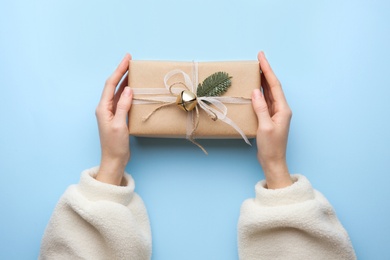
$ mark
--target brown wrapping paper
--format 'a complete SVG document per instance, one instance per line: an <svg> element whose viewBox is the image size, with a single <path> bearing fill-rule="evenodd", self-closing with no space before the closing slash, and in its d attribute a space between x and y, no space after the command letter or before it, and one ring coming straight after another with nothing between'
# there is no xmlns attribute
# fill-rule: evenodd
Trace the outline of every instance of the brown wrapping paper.
<svg viewBox="0 0 390 260"><path fill-rule="evenodd" d="M130 111L129 120L129 133L134 136L151 137L159 137L186 138L187 129L187 112L182 110L175 105L165 107L157 111L145 122L143 119L162 104L133 104ZM201 84L205 78L216 72L221 71L227 72L232 78L231 80L232 84L228 90L223 96L232 97L242 97L250 99L253 89L260 87L260 73L258 61L235 61L231 62L198 62L198 80ZM139 61L131 60L129 68L129 86L133 88L165 88L164 81L165 75L172 70L179 69L183 71L192 78L194 62ZM201 109L199 109L199 125L194 134L194 138L242 138L238 132L229 125L220 120L214 121ZM252 138L256 136L257 124L257 118L250 103L248 104L225 104L228 109L227 115L245 134L248 138ZM169 84L176 82L185 82L182 76L177 75L169 80ZM134 95L135 98L139 97L142 98L142 95Z"/></svg>

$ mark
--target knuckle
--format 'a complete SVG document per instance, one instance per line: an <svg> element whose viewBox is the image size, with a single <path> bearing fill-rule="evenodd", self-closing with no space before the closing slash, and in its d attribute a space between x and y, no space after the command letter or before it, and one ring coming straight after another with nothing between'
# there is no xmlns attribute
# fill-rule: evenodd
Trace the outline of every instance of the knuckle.
<svg viewBox="0 0 390 260"><path fill-rule="evenodd" d="M282 88L282 84L281 83L277 78L274 83L274 87L277 88Z"/></svg>
<svg viewBox="0 0 390 260"><path fill-rule="evenodd" d="M127 105L122 102L118 102L117 106L117 110L127 110Z"/></svg>
<svg viewBox="0 0 390 260"><path fill-rule="evenodd" d="M291 118L292 116L292 111L288 105L289 104L285 104L285 105L281 107L280 112L282 116L283 114L283 117L287 118Z"/></svg>
<svg viewBox="0 0 390 260"><path fill-rule="evenodd" d="M257 113L261 113L268 112L268 107L266 103L260 103L262 104L257 104L255 107L256 114Z"/></svg>
<svg viewBox="0 0 390 260"><path fill-rule="evenodd" d="M113 133L117 133L122 131L123 127L122 125L117 123L113 123L111 126L111 130Z"/></svg>
<svg viewBox="0 0 390 260"><path fill-rule="evenodd" d="M111 77L108 77L105 82L105 84L106 86L110 84L111 84L112 80Z"/></svg>
<svg viewBox="0 0 390 260"><path fill-rule="evenodd" d="M258 130L264 135L268 135L274 132L274 126L270 124L261 124L260 123L259 128Z"/></svg>
<svg viewBox="0 0 390 260"><path fill-rule="evenodd" d="M285 114L288 118L292 118L293 113L291 109L289 108L288 107L285 111Z"/></svg>
<svg viewBox="0 0 390 260"><path fill-rule="evenodd" d="M96 117L97 117L101 116L104 112L102 107L100 104L96 107L95 112Z"/></svg>
<svg viewBox="0 0 390 260"><path fill-rule="evenodd" d="M97 108L96 106L95 112L95 116L98 117L100 117L98 116L102 113L100 112L101 110L99 106Z"/></svg>
<svg viewBox="0 0 390 260"><path fill-rule="evenodd" d="M129 102L125 101L127 100L120 99L118 103L117 104L117 110L129 111L128 110L130 109L130 105Z"/></svg>

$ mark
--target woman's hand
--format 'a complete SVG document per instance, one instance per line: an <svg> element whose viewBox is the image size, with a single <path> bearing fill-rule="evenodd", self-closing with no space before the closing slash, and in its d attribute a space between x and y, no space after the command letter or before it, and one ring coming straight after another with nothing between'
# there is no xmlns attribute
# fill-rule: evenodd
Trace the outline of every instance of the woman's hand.
<svg viewBox="0 0 390 260"><path fill-rule="evenodd" d="M127 76L120 82L126 73L128 69L129 63L131 56L127 53L112 75L107 80L99 103L96 109L96 115L98 123L99 132L101 147L101 162L99 170L96 176L96 180L115 185L121 185L122 180L126 166L130 158L129 135L127 121L128 113L130 109L132 101L132 92L130 88L126 87L127 83ZM119 83L121 84L115 93L115 91Z"/></svg>
<svg viewBox="0 0 390 260"><path fill-rule="evenodd" d="M253 108L258 118L257 142L258 152L258 159L263 169L265 175L268 189L273 189L282 188L292 184L286 160L286 154L287 144L290 122L292 115L291 111L286 100L280 83L269 64L263 52L259 52L258 58L262 72L262 85L263 93L258 89L254 90L252 96L252 102Z"/></svg>

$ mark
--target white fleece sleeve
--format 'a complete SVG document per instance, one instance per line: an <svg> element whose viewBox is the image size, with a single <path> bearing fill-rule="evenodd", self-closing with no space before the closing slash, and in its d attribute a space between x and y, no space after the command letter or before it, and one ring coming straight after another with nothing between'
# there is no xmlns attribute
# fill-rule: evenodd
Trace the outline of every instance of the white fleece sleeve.
<svg viewBox="0 0 390 260"><path fill-rule="evenodd" d="M256 259L333 259L357 259L348 235L340 223L331 205L322 194L313 189L309 181L303 175L292 175L293 185L282 189L271 190L265 187L265 181L260 182L255 186L256 198L247 200L242 204L238 228L238 237L239 255L241 260Z"/></svg>
<svg viewBox="0 0 390 260"><path fill-rule="evenodd" d="M151 233L149 221L146 209L142 200L134 191L135 185L131 175L125 174L127 186L117 186L99 182L94 178L99 168L93 168L83 172L79 184L70 186L66 191L58 203L47 227L42 241L39 259L151 259Z"/></svg>

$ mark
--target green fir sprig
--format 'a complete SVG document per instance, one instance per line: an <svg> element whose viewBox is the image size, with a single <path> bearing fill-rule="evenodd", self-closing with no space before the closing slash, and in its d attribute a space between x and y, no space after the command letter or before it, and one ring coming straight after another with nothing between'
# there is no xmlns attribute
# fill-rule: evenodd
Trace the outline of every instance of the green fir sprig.
<svg viewBox="0 0 390 260"><path fill-rule="evenodd" d="M205 79L202 83L198 85L197 92L197 96L199 97L203 97L207 96L211 97L216 96L220 96L226 92L227 90L231 85L231 77L225 72L216 72Z"/></svg>

